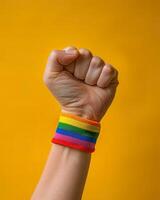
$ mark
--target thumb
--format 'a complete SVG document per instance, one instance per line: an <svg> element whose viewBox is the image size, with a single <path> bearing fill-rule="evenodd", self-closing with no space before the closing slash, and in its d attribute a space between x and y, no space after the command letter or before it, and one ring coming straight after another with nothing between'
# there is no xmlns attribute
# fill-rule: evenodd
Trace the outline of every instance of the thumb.
<svg viewBox="0 0 160 200"><path fill-rule="evenodd" d="M77 58L79 54L78 50L74 49L68 49L66 50L56 50L52 51L48 59L47 68L46 66L47 70L47 71L54 72L59 72L63 70L63 66L66 66L70 64L77 59Z"/></svg>

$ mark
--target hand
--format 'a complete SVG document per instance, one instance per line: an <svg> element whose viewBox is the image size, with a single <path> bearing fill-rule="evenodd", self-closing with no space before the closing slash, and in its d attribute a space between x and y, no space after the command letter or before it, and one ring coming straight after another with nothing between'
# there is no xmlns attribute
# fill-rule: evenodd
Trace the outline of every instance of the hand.
<svg viewBox="0 0 160 200"><path fill-rule="evenodd" d="M48 59L48 61L44 75L44 81L47 86L51 92L53 94L60 104L63 112L71 113L79 116L87 118L93 120L100 121L111 104L115 95L117 84L118 86L118 71L109 64L104 62L100 57L93 56L89 50L81 48L79 50L74 47L69 47L62 50L56 50L52 51Z"/></svg>

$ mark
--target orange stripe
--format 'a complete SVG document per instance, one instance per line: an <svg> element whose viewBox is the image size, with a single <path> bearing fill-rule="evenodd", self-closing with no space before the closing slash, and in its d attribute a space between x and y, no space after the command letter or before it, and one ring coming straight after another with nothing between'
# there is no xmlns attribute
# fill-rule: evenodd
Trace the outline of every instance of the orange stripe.
<svg viewBox="0 0 160 200"><path fill-rule="evenodd" d="M100 123L96 121L90 120L85 118L79 117L79 116L68 113L64 113L64 112L60 114L63 116L64 116L72 118L78 120L82 122L85 122L89 124L94 125L98 127L100 127Z"/></svg>

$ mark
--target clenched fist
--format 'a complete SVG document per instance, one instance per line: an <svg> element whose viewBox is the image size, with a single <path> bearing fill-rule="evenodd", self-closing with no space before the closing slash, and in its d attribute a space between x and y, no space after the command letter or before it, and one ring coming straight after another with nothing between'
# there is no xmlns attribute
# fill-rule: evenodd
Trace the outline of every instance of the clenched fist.
<svg viewBox="0 0 160 200"><path fill-rule="evenodd" d="M100 121L111 104L116 92L116 88L118 84L118 71L109 64L104 62L100 57L94 56L92 54L89 50L81 48L82 49L78 49L74 47L68 47L62 50L56 50L52 51L48 59L48 60L44 75L44 81L47 86L51 92L53 94L60 104L63 112L71 113L79 116L93 120Z"/></svg>

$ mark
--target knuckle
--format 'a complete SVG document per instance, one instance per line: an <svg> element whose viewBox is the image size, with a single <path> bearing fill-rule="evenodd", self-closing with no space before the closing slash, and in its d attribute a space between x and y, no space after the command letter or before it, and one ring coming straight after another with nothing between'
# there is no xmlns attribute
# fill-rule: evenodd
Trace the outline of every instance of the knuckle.
<svg viewBox="0 0 160 200"><path fill-rule="evenodd" d="M78 49L74 46L68 46L64 48L64 50L73 49Z"/></svg>
<svg viewBox="0 0 160 200"><path fill-rule="evenodd" d="M103 63L103 61L100 57L96 56L95 55L92 59L93 64L99 65Z"/></svg>
<svg viewBox="0 0 160 200"><path fill-rule="evenodd" d="M82 54L86 57L91 57L92 55L92 54L88 49L84 48L80 48L79 50L81 54Z"/></svg>
<svg viewBox="0 0 160 200"><path fill-rule="evenodd" d="M106 65L107 69L108 70L106 70L108 74L113 74L115 70L114 69L112 65L110 64L108 64Z"/></svg>

